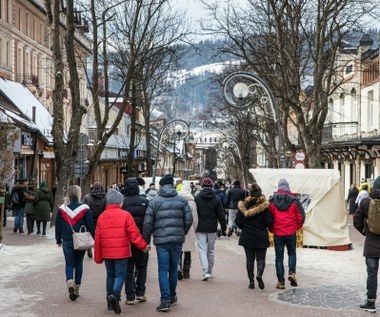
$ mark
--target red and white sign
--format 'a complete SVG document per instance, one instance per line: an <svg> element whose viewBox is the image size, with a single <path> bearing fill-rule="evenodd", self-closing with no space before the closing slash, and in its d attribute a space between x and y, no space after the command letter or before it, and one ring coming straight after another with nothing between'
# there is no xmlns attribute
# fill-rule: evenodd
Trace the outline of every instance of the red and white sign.
<svg viewBox="0 0 380 317"><path fill-rule="evenodd" d="M303 162L305 160L306 156L304 152L305 151L297 151L295 154L295 161L298 162Z"/></svg>
<svg viewBox="0 0 380 317"><path fill-rule="evenodd" d="M297 162L299 163L296 163L294 168L297 169L304 169L305 167L305 165L301 162Z"/></svg>

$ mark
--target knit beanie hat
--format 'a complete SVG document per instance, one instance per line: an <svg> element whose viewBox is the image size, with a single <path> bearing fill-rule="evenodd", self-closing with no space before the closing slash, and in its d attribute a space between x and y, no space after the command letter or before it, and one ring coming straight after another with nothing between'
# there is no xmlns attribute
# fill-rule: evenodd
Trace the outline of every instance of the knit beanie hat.
<svg viewBox="0 0 380 317"><path fill-rule="evenodd" d="M174 183L174 179L172 175L168 174L166 175L162 178L161 178L159 183L160 183L161 186L166 185L173 185Z"/></svg>
<svg viewBox="0 0 380 317"><path fill-rule="evenodd" d="M118 191L114 189L110 188L109 188L107 193L106 196L106 200L107 204L116 204L118 205L122 203L124 199L124 196Z"/></svg>
<svg viewBox="0 0 380 317"><path fill-rule="evenodd" d="M282 178L284 179L280 179L278 183L278 190L290 191L289 184L286 179Z"/></svg>
<svg viewBox="0 0 380 317"><path fill-rule="evenodd" d="M260 187L257 183L253 183L250 190L250 196L258 198L257 197L263 196L262 195L262 191Z"/></svg>
<svg viewBox="0 0 380 317"><path fill-rule="evenodd" d="M40 185L40 188L44 188L47 187L47 184L45 180L43 180Z"/></svg>
<svg viewBox="0 0 380 317"><path fill-rule="evenodd" d="M207 177L203 179L202 183L202 187L212 187L213 185L213 183L211 179Z"/></svg>
<svg viewBox="0 0 380 317"><path fill-rule="evenodd" d="M125 183L125 191L134 190L139 190L139 184L137 179L131 178L127 178L126 182Z"/></svg>
<svg viewBox="0 0 380 317"><path fill-rule="evenodd" d="M373 185L373 189L376 190L376 189L380 189L380 176L378 176L375 180Z"/></svg>

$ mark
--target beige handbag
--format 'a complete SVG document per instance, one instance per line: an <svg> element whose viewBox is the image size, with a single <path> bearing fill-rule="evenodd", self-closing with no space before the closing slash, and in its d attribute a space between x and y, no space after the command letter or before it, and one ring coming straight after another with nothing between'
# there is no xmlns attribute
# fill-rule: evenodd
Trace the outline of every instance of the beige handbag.
<svg viewBox="0 0 380 317"><path fill-rule="evenodd" d="M72 230L73 246L75 250L86 250L92 248L94 245L94 240L91 234L83 224L80 228L79 232L75 232L71 223L71 221L69 217L68 219Z"/></svg>

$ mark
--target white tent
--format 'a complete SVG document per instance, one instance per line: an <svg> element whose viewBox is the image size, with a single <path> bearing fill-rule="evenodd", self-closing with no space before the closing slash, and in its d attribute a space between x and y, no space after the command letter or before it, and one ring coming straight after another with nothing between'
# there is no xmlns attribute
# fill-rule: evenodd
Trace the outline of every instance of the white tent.
<svg viewBox="0 0 380 317"><path fill-rule="evenodd" d="M281 178L285 178L289 183L291 192L300 194L301 200L305 209L306 217L303 229L303 245L321 247L342 246L351 244L349 237L349 232L347 224L347 213L344 200L340 175L339 170L325 169L250 169L250 171L268 199L277 190L278 182Z"/></svg>

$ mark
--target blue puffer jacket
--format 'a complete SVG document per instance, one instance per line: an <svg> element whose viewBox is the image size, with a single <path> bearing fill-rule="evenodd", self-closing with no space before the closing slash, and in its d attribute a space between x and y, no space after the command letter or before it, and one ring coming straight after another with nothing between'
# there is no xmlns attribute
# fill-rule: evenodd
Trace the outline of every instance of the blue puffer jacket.
<svg viewBox="0 0 380 317"><path fill-rule="evenodd" d="M146 212L143 230L143 236L149 245L151 236L153 233L153 243L156 245L170 243L183 243L185 240L185 236L192 224L193 220L191 211L187 199L179 195L173 186L167 185L163 185L159 192L159 195L150 202Z"/></svg>

